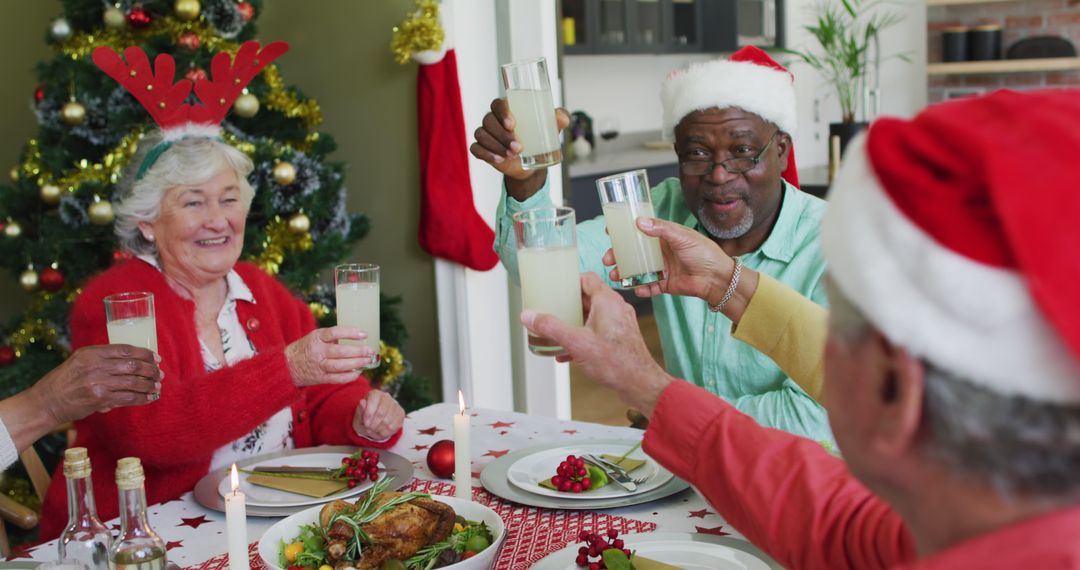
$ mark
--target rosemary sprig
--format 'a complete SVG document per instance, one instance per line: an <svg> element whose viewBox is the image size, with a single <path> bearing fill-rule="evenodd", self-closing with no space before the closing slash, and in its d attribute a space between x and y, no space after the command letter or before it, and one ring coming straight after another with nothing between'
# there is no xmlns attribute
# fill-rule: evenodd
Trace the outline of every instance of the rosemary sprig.
<svg viewBox="0 0 1080 570"><path fill-rule="evenodd" d="M641 447L642 443L639 441L629 450L617 459L615 463L620 464L624 460L632 453Z"/></svg>
<svg viewBox="0 0 1080 570"><path fill-rule="evenodd" d="M386 490L390 483L391 479L384 476L368 491L358 509L352 512L337 512L331 518L327 528L332 527L336 522L340 521L347 525L353 530L354 536L349 545L347 554L355 560L361 558L363 542L371 545L372 541L369 535L361 529L361 525L369 523L373 521L383 514L402 504L417 498L430 498L430 494L415 492L409 492L394 498L373 510L373 505L378 496Z"/></svg>

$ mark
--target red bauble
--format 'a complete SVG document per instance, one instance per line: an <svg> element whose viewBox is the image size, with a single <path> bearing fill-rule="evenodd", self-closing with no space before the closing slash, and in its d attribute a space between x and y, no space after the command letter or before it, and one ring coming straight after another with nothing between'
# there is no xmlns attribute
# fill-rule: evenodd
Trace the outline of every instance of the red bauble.
<svg viewBox="0 0 1080 570"><path fill-rule="evenodd" d="M197 50L201 44L201 40L197 34L193 32L182 32L178 38L178 44L184 48L193 51Z"/></svg>
<svg viewBox="0 0 1080 570"><path fill-rule="evenodd" d="M138 29L145 28L150 25L152 20L150 15L141 7L135 7L128 13L127 18L130 25L134 28Z"/></svg>
<svg viewBox="0 0 1080 570"><path fill-rule="evenodd" d="M455 469L455 448L453 440L440 440L431 446L427 455L427 464L433 474L437 477L449 479L453 476Z"/></svg>
<svg viewBox="0 0 1080 570"><path fill-rule="evenodd" d="M127 251L121 250L115 250L112 255L113 262L116 263L126 261L134 258L132 253Z"/></svg>
<svg viewBox="0 0 1080 570"><path fill-rule="evenodd" d="M11 364L15 361L16 357L15 352L13 348L5 345L6 346L0 346L0 366L6 366Z"/></svg>
<svg viewBox="0 0 1080 570"><path fill-rule="evenodd" d="M43 100L45 96L45 92L43 86L39 85L34 92L34 96L35 102L39 103Z"/></svg>
<svg viewBox="0 0 1080 570"><path fill-rule="evenodd" d="M248 2L242 2L238 2L237 9L245 22L249 22L253 19L254 15L254 9L253 5Z"/></svg>
<svg viewBox="0 0 1080 570"><path fill-rule="evenodd" d="M39 283L42 288L49 292L57 292L64 286L64 276L62 272L52 267L48 267L40 272L39 277Z"/></svg>
<svg viewBox="0 0 1080 570"><path fill-rule="evenodd" d="M202 69L197 67L193 67L186 72L184 77L194 83L199 81L206 80L207 76L206 72Z"/></svg>

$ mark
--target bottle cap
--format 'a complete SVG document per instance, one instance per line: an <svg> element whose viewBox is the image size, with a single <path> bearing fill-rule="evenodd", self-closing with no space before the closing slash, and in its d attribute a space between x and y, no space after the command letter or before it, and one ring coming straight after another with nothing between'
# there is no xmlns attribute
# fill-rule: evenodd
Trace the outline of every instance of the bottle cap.
<svg viewBox="0 0 1080 570"><path fill-rule="evenodd" d="M116 475L116 480L118 488L122 490L127 490L141 488L144 482L144 472L139 458L135 457L127 457L119 460L117 464Z"/></svg>
<svg viewBox="0 0 1080 570"><path fill-rule="evenodd" d="M66 478L70 479L85 478L89 477L91 473L91 465L88 456L87 449L83 447L75 447L65 450L63 471Z"/></svg>

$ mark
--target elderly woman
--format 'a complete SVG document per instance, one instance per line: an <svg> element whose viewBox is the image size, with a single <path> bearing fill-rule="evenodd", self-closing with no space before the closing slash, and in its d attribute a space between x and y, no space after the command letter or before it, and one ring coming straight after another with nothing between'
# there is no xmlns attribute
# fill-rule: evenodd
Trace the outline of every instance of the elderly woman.
<svg viewBox="0 0 1080 570"><path fill-rule="evenodd" d="M364 331L350 327L317 328L309 308L276 280L249 263L238 262L244 240L245 220L255 192L246 179L254 166L248 156L215 138L195 136L162 144L160 134L146 137L119 192L116 229L121 245L138 258L113 267L88 283L74 305L71 324L73 347L108 343L102 298L125 291L148 291L154 295L161 369L165 372L158 400L146 406L117 409L76 422L77 445L87 447L98 475L93 480L99 514L104 521L117 515L117 491L110 475L119 457L140 456L146 471L147 499L151 504L178 497L210 471L259 454L322 444L343 444L390 447L399 435L405 411L387 394L371 388L355 371L375 356L371 348L337 344L339 339L364 339ZM42 539L58 535L66 519L64 486L58 469L45 502L41 527Z"/></svg>

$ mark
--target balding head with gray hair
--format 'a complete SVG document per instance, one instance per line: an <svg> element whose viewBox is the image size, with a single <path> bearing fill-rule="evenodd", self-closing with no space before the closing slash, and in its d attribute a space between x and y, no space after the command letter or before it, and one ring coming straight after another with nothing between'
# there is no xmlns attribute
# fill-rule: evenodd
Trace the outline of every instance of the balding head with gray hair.
<svg viewBox="0 0 1080 570"><path fill-rule="evenodd" d="M202 184L229 167L236 173L245 211L249 208L254 196L254 189L246 179L253 169L252 159L236 148L220 140L202 137L189 137L172 142L170 147L158 157L141 178L137 179L138 170L147 156L162 140L161 132L155 131L144 137L139 143L139 147L117 189L115 232L121 248L137 255L157 255L156 245L144 237L139 227L140 222L153 223L159 218L162 200L169 189L179 186Z"/></svg>

